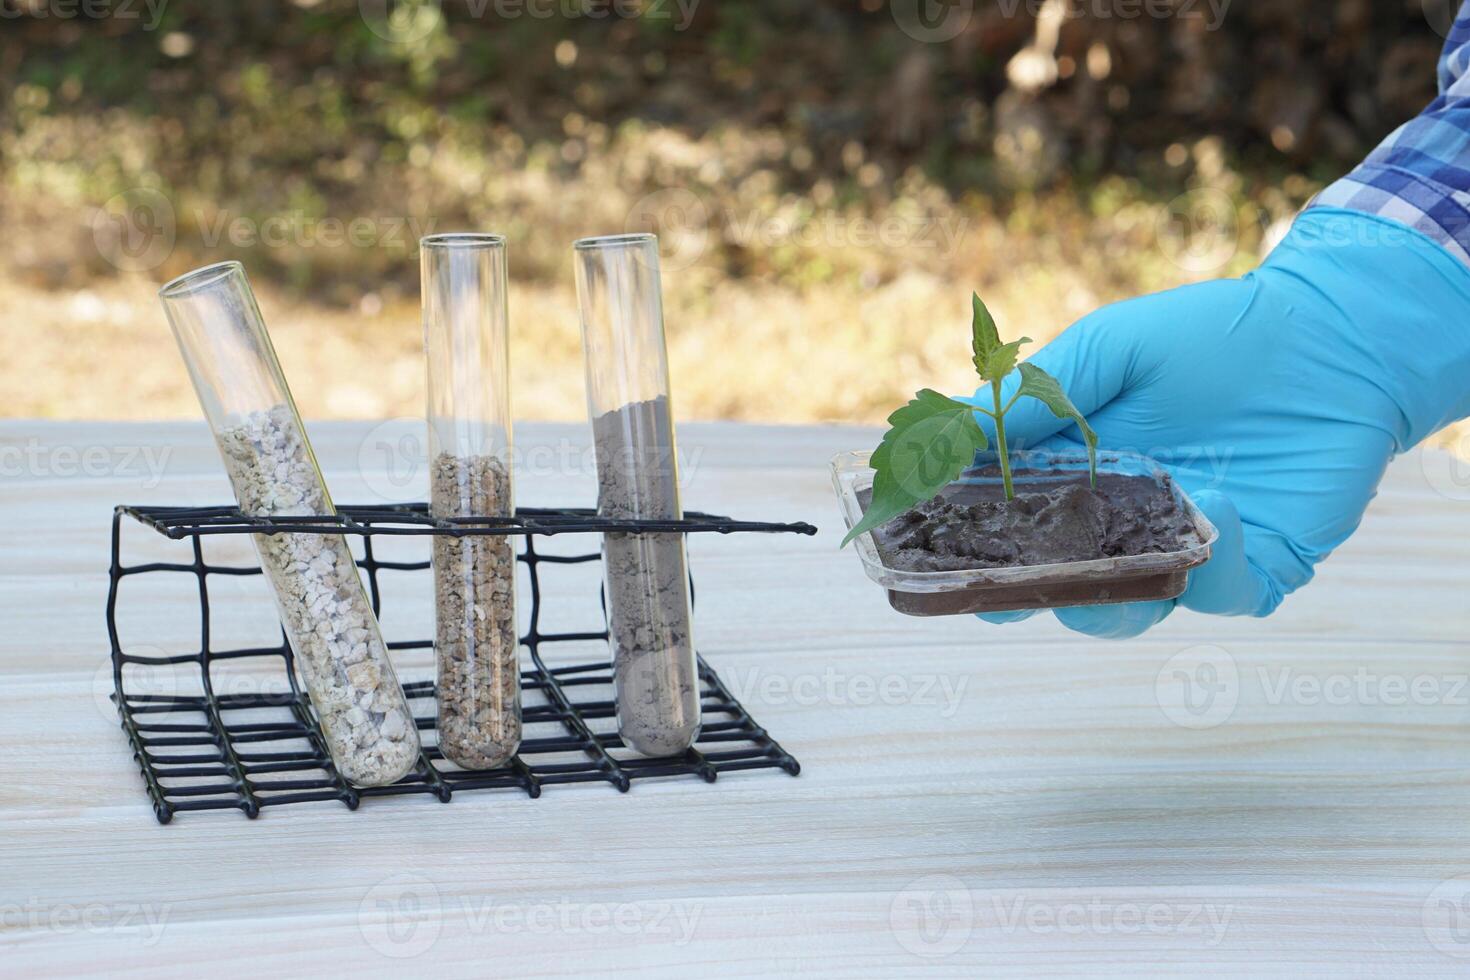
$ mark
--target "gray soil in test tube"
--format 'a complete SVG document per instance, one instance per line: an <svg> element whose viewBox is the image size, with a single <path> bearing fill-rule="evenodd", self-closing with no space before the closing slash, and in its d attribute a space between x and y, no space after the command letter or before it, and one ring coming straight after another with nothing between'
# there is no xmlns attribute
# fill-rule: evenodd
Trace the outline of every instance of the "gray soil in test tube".
<svg viewBox="0 0 1470 980"><path fill-rule="evenodd" d="M688 582L683 536L675 532L637 535L605 534L603 548L619 734L630 747L647 756L681 754L698 736L700 703L696 662L691 633ZM613 518L672 518L678 516L676 467L672 442L672 424L667 398L627 404L592 421L599 482L598 513Z"/></svg>

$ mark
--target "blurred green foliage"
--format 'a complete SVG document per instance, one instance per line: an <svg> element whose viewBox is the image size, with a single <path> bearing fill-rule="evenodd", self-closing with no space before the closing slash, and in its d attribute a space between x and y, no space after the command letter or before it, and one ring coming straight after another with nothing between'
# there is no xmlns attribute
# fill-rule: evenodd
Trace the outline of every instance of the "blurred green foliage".
<svg viewBox="0 0 1470 980"><path fill-rule="evenodd" d="M807 247L789 233L768 244L735 234L746 215L802 229L826 216L994 215L1014 235L1058 234L1064 228L1049 202L1060 198L1101 220L1209 184L1270 220L1289 213L1433 93L1436 34L1415 3L1348 0L1234 4L1215 31L1181 2L1174 18L1136 18L1077 3L1048 47L1027 3L976 2L963 32L926 44L901 29L900 3L881 0L619 0L618 4L588 0L94 0L110 17L60 16L81 0L0 0L0 212L10 228L85 227L88 211L135 187L158 189L179 213L179 245L160 275L239 248L204 231L228 220L413 219L439 228L496 226L517 244L517 277L560 276L568 238L623 227L647 194L678 187L696 195L714 239L701 263L713 276L763 276L789 284L894 277L910 262ZM281 247L247 252L253 271L345 303L369 285L412 288L411 249L375 240L370 248ZM80 262L73 239L61 233L54 247L38 242L5 260L45 283L109 271L95 256ZM1017 84L1017 57L1035 50L1043 81Z"/></svg>

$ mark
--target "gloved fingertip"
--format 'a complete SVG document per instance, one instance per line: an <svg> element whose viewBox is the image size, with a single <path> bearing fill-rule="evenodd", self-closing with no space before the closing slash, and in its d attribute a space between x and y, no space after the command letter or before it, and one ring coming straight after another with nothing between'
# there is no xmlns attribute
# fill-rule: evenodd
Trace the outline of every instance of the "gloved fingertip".
<svg viewBox="0 0 1470 980"><path fill-rule="evenodd" d="M1211 489L1200 489L1193 492L1192 499L1199 508L1221 532L1223 536L1227 528L1239 528L1241 521L1237 508L1229 497L1217 490Z"/></svg>
<svg viewBox="0 0 1470 980"><path fill-rule="evenodd" d="M1056 618L1067 628L1096 638L1118 640L1132 638L1142 634L1168 616L1175 604L1172 600L1094 606L1067 607L1055 610Z"/></svg>
<svg viewBox="0 0 1470 980"><path fill-rule="evenodd" d="M1246 533L1238 510L1230 498L1216 490L1202 489L1192 495L1194 502L1215 527L1218 533L1209 561L1191 572L1187 589L1179 601L1187 608L1208 614L1266 616L1280 604L1283 593L1262 570L1251 562L1246 552Z"/></svg>
<svg viewBox="0 0 1470 980"><path fill-rule="evenodd" d="M998 625L1005 625L1023 621L1033 616L1039 610L1031 609L1018 610L984 613L977 613L976 617L985 622Z"/></svg>

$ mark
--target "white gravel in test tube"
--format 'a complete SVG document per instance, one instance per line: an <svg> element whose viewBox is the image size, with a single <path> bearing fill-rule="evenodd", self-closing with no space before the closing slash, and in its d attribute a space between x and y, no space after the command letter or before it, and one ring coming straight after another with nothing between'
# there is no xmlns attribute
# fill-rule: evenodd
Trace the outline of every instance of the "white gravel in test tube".
<svg viewBox="0 0 1470 980"><path fill-rule="evenodd" d="M278 610L335 764L348 781L361 787L393 783L411 771L421 753L415 724L397 680L347 541L340 535L285 533L253 536L264 572L274 589ZM309 450L298 433L293 410L283 404L269 411L249 413L240 423L223 427L217 438L243 512L267 517L329 513Z"/></svg>
<svg viewBox="0 0 1470 980"><path fill-rule="evenodd" d="M439 535L434 537L433 556L436 602L436 640L440 747L446 758L465 769L490 769L504 764L515 752L522 738L517 627L514 608L515 556L511 538L499 535L469 535L457 537ZM492 455L461 456L440 452L433 462L430 505L436 518L510 513L511 479L504 462Z"/></svg>

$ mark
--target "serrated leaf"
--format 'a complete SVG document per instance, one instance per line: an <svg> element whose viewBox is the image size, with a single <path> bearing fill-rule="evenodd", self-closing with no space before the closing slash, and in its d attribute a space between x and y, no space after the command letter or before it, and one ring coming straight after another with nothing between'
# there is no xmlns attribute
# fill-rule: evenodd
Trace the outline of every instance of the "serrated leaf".
<svg viewBox="0 0 1470 980"><path fill-rule="evenodd" d="M972 324L972 337L973 363L982 381L990 381L1004 377L1014 369L1020 346L1030 342L1030 337L1004 344L1001 342L995 320L977 294L972 294L973 319Z"/></svg>
<svg viewBox="0 0 1470 980"><path fill-rule="evenodd" d="M990 356L1001 344L996 323L977 293L972 293L972 342L973 358L977 371L983 370L983 366Z"/></svg>
<svg viewBox="0 0 1470 980"><path fill-rule="evenodd" d="M975 453L989 445L985 435L974 418L973 407L926 388L888 418L890 428L869 461L875 472L872 498L860 522L843 538L844 547L855 537L889 521L913 507L934 497L972 463Z"/></svg>
<svg viewBox="0 0 1470 980"><path fill-rule="evenodd" d="M898 485L918 502L929 499L952 480L973 461L975 452L984 447L985 437L974 418L972 407L947 400L949 407L915 422L900 432L892 443L887 459L888 468Z"/></svg>
<svg viewBox="0 0 1470 980"><path fill-rule="evenodd" d="M1098 438L1082 414L1072 403L1057 380L1044 370L1028 362L1020 365L1022 381L1017 395L1036 398L1046 404L1056 417L1074 421L1082 432L1088 451L1091 481L1095 488L1097 469L1096 453Z"/></svg>
<svg viewBox="0 0 1470 980"><path fill-rule="evenodd" d="M1015 368L1021 346L1031 342L1030 337L1024 337L1019 340L1002 345L992 351L979 371L982 380L988 382L1004 378Z"/></svg>
<svg viewBox="0 0 1470 980"><path fill-rule="evenodd" d="M878 470L874 478L872 499L863 514L861 521L850 530L839 547L844 547L859 535L882 525L904 513L916 504L912 498L896 489L891 473L886 470Z"/></svg>

